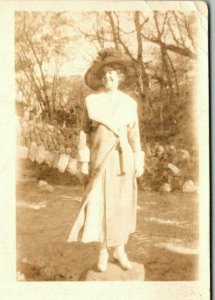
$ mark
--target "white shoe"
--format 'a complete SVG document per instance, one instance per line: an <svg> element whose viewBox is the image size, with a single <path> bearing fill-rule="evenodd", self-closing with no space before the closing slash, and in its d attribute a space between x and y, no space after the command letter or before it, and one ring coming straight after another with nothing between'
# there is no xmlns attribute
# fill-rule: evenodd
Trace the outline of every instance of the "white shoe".
<svg viewBox="0 0 215 300"><path fill-rule="evenodd" d="M114 259L118 261L123 269L127 270L132 269L132 265L130 261L129 261L127 256L124 250L120 249L121 250L116 249L113 253L113 255Z"/></svg>
<svg viewBox="0 0 215 300"><path fill-rule="evenodd" d="M99 258L98 260L97 267L100 272L105 272L107 269L108 261L108 257L109 257L107 249L104 249L100 250Z"/></svg>

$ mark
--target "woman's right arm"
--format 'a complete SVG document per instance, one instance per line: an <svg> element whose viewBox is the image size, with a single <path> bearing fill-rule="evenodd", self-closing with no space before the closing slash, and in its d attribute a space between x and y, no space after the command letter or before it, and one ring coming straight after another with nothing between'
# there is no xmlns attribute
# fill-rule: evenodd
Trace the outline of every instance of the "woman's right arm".
<svg viewBox="0 0 215 300"><path fill-rule="evenodd" d="M86 107L85 106L83 113L81 127L79 138L78 151L78 162L81 163L81 173L86 174L90 173L89 172L90 153L89 144L90 125L90 121L88 115Z"/></svg>

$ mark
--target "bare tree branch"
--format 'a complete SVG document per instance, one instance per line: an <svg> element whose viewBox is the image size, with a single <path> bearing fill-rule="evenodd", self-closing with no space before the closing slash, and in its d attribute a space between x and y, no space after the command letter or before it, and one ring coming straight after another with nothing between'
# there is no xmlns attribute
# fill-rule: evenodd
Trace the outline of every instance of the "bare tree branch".
<svg viewBox="0 0 215 300"><path fill-rule="evenodd" d="M168 10L165 14L165 17L162 25L161 34L162 36L164 33L165 25L166 25L168 18L168 12L169 14Z"/></svg>
<svg viewBox="0 0 215 300"><path fill-rule="evenodd" d="M186 16L183 14L185 28L188 36L192 44L193 49L196 50L196 45L194 41L194 39L191 33L188 23L186 19Z"/></svg>
<svg viewBox="0 0 215 300"><path fill-rule="evenodd" d="M119 52L119 38L116 26L114 20L114 19L111 12L110 11L106 11L105 14L108 16L112 31L113 40L115 45L115 47ZM118 20L118 17L117 18Z"/></svg>
<svg viewBox="0 0 215 300"><path fill-rule="evenodd" d="M151 36L149 37L142 33L142 37L151 42L160 45L162 43L164 48L167 50L168 50L183 56L196 60L197 58L196 54L191 51L191 50L187 48L183 48L178 46L176 46L172 44L167 44L160 41L156 38Z"/></svg>
<svg viewBox="0 0 215 300"><path fill-rule="evenodd" d="M177 76L176 69L175 69L172 61L168 53L168 51L166 51L166 54L172 69L173 73L174 73L175 83L177 91L178 92L179 92L179 88Z"/></svg>
<svg viewBox="0 0 215 300"><path fill-rule="evenodd" d="M168 20L168 25L173 39L178 47L182 46L181 45L181 44L176 37L171 25L169 21Z"/></svg>
<svg viewBox="0 0 215 300"><path fill-rule="evenodd" d="M117 29L118 39L120 44L123 48L126 54L127 55L134 61L136 61L128 47L122 39L121 34L121 29L118 15L115 13L116 18L117 22Z"/></svg>
<svg viewBox="0 0 215 300"><path fill-rule="evenodd" d="M22 49L22 56L21 58L21 53L19 53L20 57L22 61L28 69L30 73L32 73L40 88L42 89L42 83L41 83L39 78L36 74L33 67L33 63L27 55L25 51L21 45L19 45L20 49L21 51Z"/></svg>
<svg viewBox="0 0 215 300"><path fill-rule="evenodd" d="M157 30L158 39L160 43L159 42L161 53L162 61L164 70L166 74L169 88L170 88L170 95L172 96L173 93L172 82L169 70L167 59L167 51L165 47L163 45L165 44L162 41L162 32L160 30L158 22L158 13L156 12L154 12L154 18Z"/></svg>
<svg viewBox="0 0 215 300"><path fill-rule="evenodd" d="M185 48L186 47L182 33L181 28L179 23L178 18L174 10L173 13L173 14L176 21L177 26L179 31L180 37L182 44L184 47Z"/></svg>

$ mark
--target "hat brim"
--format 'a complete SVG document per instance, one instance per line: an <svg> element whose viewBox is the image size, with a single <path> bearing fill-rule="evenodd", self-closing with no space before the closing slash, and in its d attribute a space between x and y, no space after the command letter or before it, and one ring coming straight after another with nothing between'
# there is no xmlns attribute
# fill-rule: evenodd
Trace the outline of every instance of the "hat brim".
<svg viewBox="0 0 215 300"><path fill-rule="evenodd" d="M97 90L103 87L101 80L101 71L104 66L111 66L116 65L121 66L123 70L125 75L125 79L124 83L129 82L129 80L133 79L139 75L139 65L130 59L126 58L113 57L109 57L104 60L100 62L96 62L92 67L90 67L86 73L84 78L87 85L92 89Z"/></svg>

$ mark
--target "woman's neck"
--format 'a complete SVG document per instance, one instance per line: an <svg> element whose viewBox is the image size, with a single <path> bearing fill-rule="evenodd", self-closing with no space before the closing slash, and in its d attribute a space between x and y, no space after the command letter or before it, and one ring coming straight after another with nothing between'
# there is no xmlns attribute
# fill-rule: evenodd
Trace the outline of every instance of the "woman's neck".
<svg viewBox="0 0 215 300"><path fill-rule="evenodd" d="M115 88L110 89L104 88L104 91L111 94L112 93L114 93L118 91L118 88L117 87Z"/></svg>

